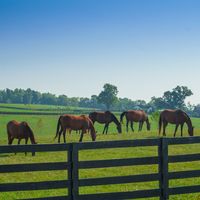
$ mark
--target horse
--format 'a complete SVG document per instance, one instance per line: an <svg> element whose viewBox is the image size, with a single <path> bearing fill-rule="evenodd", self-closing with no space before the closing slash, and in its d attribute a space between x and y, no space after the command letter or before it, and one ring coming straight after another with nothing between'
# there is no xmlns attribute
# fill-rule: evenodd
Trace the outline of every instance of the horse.
<svg viewBox="0 0 200 200"><path fill-rule="evenodd" d="M114 114L109 111L105 111L107 112L93 112L89 114L89 118L92 120L93 124L96 122L100 123L101 124L105 124L103 132L104 135L105 131L107 135L108 132L109 125L112 121L113 122L115 123L117 127L118 133L122 133L121 125L117 118L116 118Z"/></svg>
<svg viewBox="0 0 200 200"><path fill-rule="evenodd" d="M148 132L149 130L150 132L150 124L149 119L146 113L144 112L146 111L140 110L131 110L123 112L120 116L120 122L123 123L123 118L125 115L126 119L126 130L128 133L128 129L129 123L130 121L131 128L134 133L133 122L139 122L139 130L137 131L142 131L143 125L145 121L146 123Z"/></svg>
<svg viewBox="0 0 200 200"><path fill-rule="evenodd" d="M25 144L29 143L28 142L29 137L30 138L31 144L37 144L35 140L35 138L33 132L29 126L27 122L24 121L22 122L21 123L14 120L8 122L7 127L8 143L10 145L12 145L14 139L18 139L18 146L20 143L21 139L25 139ZM32 155L34 156L35 154L33 151ZM27 154L26 151L25 154Z"/></svg>
<svg viewBox="0 0 200 200"><path fill-rule="evenodd" d="M78 131L76 130L81 130L81 135L79 141L80 142L82 142L83 136L89 130L91 135L92 141L95 141L96 139L96 133L92 122L88 117L84 115L78 116L66 114L61 116L60 116L58 120L57 127L56 135L54 139L56 139L58 136L58 143L60 143L60 138L62 133L63 135L64 143L66 143L66 132L68 129L71 133L72 130Z"/></svg>
<svg viewBox="0 0 200 200"><path fill-rule="evenodd" d="M166 136L166 132L165 131L168 124L169 123L174 124L176 125L174 133L174 138L176 135L177 130L180 124L181 127L181 136L183 136L183 129L184 123L186 123L188 127L188 134L191 136L193 136L193 132L194 128L192 125L192 123L190 117L183 111L179 109L177 110L171 110L167 109L169 110L165 110L160 113L159 124L159 135L160 135L162 127L162 123L163 125L163 136Z"/></svg>

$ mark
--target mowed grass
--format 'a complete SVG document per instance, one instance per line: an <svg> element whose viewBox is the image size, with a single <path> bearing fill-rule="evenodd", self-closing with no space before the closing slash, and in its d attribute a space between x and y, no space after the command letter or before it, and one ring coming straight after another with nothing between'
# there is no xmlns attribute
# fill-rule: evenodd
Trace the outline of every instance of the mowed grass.
<svg viewBox="0 0 200 200"><path fill-rule="evenodd" d="M79 112L84 113L88 113L93 109L89 108L76 107L66 106L46 105L28 104L29 105L21 104L12 104L0 103L0 112L4 112L17 113L39 113L37 114L42 113L62 113L66 112L73 113L77 113Z"/></svg>
<svg viewBox="0 0 200 200"><path fill-rule="evenodd" d="M0 115L0 144L6 146L7 142L6 126L7 122L14 119L20 121L26 121L29 123L35 134L36 139L38 143L57 143L57 140L54 140L57 122L59 116L38 116L16 115ZM125 158L140 157L157 156L157 147L139 147L135 148L128 148L108 149L80 151L79 160L97 160L108 159ZM116 130L116 126L113 124L110 125L108 135L102 135L103 125L95 123L95 127L97 131L97 141L124 140L128 140L148 138L158 138L158 126L157 121L151 121L152 129L150 132L146 132L146 125L142 132L138 132L138 125L135 123L135 131L133 134L129 129L129 133L125 133L125 122L123 125L123 134L118 134ZM149 174L158 172L158 165L151 165L149 166L114 167L113 168L99 169L80 170L79 173L80 178L88 178L120 176L139 174ZM16 155L12 154L6 154L0 155L0 163L5 164L51 162L59 162L66 161L67 157L67 152L58 152L56 153L37 153L35 157L32 157L29 153L26 157L23 152ZM66 171L53 171L49 172L14 173L0 174L0 183L23 182L41 181L52 180L64 180L68 178ZM123 184L104 186L80 187L80 193L83 194L126 191L132 191L144 189L151 189L158 188L159 184L158 182L148 182L146 183ZM6 200L13 199L37 197L42 197L62 195L67 195L67 189L60 189L58 190L18 192L0 193L0 199ZM169 147L169 154L174 155L200 153L200 144L191 145L178 145ZM169 171L178 171L200 169L200 162L188 162L190 163L170 164L169 167ZM193 179L174 180L170 182L170 187L181 186L200 185L200 178L191 178ZM188 195L170 196L170 199L181 200L188 199L200 199L200 194L190 194ZM193 118L192 120L195 127L195 136L200 136L200 119ZM74 132L71 135L67 135L67 142L77 142L79 139L79 135ZM168 138L173 136L174 126L168 126L167 134ZM83 140L84 142L91 141L90 135L85 135ZM188 136L186 125L184 131L184 136ZM180 137L180 129L177 134L177 137ZM150 198L154 200L159 198ZM16 144L17 141L13 142Z"/></svg>

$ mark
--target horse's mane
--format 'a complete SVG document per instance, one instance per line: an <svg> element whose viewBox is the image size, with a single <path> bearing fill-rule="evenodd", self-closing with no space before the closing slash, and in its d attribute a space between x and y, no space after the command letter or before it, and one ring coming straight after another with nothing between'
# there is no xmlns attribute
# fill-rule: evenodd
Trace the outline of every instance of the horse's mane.
<svg viewBox="0 0 200 200"><path fill-rule="evenodd" d="M192 122L189 116L186 112L183 111L184 115L185 114L191 125L192 127Z"/></svg>
<svg viewBox="0 0 200 200"><path fill-rule="evenodd" d="M177 109L176 112L180 112L184 114L186 117L188 121L185 122L192 127L192 122L188 114L184 111L180 109Z"/></svg>

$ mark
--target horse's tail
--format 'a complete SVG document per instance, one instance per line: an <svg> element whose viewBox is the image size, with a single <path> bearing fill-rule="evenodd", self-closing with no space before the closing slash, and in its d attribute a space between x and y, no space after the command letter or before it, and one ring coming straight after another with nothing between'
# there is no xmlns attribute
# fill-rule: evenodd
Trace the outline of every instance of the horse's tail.
<svg viewBox="0 0 200 200"><path fill-rule="evenodd" d="M56 137L55 135L54 140L58 137L59 129L61 124L60 121L62 116L60 116L58 120L57 124Z"/></svg>
<svg viewBox="0 0 200 200"><path fill-rule="evenodd" d="M8 123L7 125L7 131L8 141L8 145L10 142L11 134L10 133Z"/></svg>
<svg viewBox="0 0 200 200"><path fill-rule="evenodd" d="M149 121L149 117L147 115L146 122L147 126L147 130L150 131L151 127L151 125Z"/></svg>
<svg viewBox="0 0 200 200"><path fill-rule="evenodd" d="M159 122L159 135L160 135L162 127L162 118L160 113Z"/></svg>
<svg viewBox="0 0 200 200"><path fill-rule="evenodd" d="M92 140L93 141L97 140L96 139L96 133L92 120L89 119L89 127Z"/></svg>
<svg viewBox="0 0 200 200"><path fill-rule="evenodd" d="M128 112L126 111L124 112L120 115L120 123L123 123L123 119L124 115Z"/></svg>

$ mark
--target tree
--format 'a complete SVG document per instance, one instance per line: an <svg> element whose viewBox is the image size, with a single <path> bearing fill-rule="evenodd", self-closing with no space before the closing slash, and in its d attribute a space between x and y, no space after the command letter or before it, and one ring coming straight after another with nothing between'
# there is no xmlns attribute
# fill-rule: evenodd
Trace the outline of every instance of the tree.
<svg viewBox="0 0 200 200"><path fill-rule="evenodd" d="M101 91L101 93L99 95L97 99L99 103L101 103L105 105L107 110L109 110L111 106L112 105L117 101L117 97L118 91L117 87L113 85L107 83L107 85L106 83L103 87L103 91Z"/></svg>
<svg viewBox="0 0 200 200"><path fill-rule="evenodd" d="M153 97L152 96L150 103L149 102L150 106L151 108L152 106L153 111L159 110L167 108L167 104L162 97L157 97L159 98Z"/></svg>
<svg viewBox="0 0 200 200"><path fill-rule="evenodd" d="M192 91L185 86L178 86L175 88L171 90L173 91L166 91L163 96L163 99L166 104L167 104L168 108L175 109L179 108L183 109L185 106L185 101L186 97L188 97L192 95L193 95Z"/></svg>
<svg viewBox="0 0 200 200"><path fill-rule="evenodd" d="M200 117L200 104L199 104L195 106L194 107L193 112L192 112L194 117Z"/></svg>

